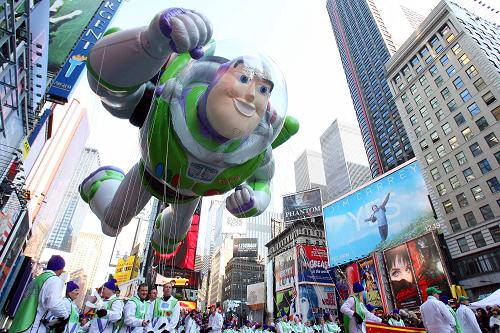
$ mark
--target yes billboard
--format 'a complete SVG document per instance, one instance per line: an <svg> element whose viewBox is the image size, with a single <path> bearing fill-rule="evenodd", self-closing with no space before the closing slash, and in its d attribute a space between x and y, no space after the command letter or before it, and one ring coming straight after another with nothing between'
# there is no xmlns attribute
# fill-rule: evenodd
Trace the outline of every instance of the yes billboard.
<svg viewBox="0 0 500 333"><path fill-rule="evenodd" d="M298 282L329 284L334 284L333 278L328 270L328 256L326 247L300 244L296 246L297 252L297 259L298 265L297 269L298 277Z"/></svg>
<svg viewBox="0 0 500 333"><path fill-rule="evenodd" d="M398 245L410 239L421 235L440 226L436 220L428 197L428 193L417 161L413 161L383 176L378 178L359 189L330 204L324 208L324 220L330 265L335 266L365 257L370 253Z"/></svg>

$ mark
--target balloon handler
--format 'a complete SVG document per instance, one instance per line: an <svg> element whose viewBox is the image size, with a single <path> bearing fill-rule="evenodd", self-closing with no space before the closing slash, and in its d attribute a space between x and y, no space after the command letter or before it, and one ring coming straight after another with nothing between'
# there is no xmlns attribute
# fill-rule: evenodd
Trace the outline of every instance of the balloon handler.
<svg viewBox="0 0 500 333"><path fill-rule="evenodd" d="M274 62L262 55L240 55L230 60L215 54L215 43L211 41L212 29L210 22L201 14L189 9L171 8L156 15L148 26L124 31L110 30L92 49L87 60L88 78L91 88L100 97L105 108L115 117L127 119L140 128L141 159L127 174L117 168L110 166L101 167L89 175L79 187L80 194L101 221L103 232L109 236L116 236L153 196L170 205L157 216L152 241L154 249L162 253L171 253L184 238L189 229L192 215L201 197L222 194L235 189L226 199L226 208L237 218L260 215L270 203L270 182L274 173L274 162L272 150L286 141L298 131L299 124L294 118L286 116L286 86L282 75Z"/></svg>

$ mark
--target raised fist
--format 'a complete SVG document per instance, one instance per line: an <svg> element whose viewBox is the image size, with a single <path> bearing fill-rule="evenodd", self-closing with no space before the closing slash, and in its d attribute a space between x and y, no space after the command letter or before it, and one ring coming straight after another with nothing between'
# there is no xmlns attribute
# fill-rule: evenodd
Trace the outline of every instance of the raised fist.
<svg viewBox="0 0 500 333"><path fill-rule="evenodd" d="M245 184L239 186L235 188L235 192L226 198L226 209L230 212L237 217L241 217L250 212L255 206L255 202L256 198L253 189L249 186Z"/></svg>

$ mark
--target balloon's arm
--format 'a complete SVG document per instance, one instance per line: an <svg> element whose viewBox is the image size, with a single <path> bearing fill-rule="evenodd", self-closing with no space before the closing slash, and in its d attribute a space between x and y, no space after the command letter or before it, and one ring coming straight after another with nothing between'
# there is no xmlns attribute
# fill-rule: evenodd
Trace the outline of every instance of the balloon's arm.
<svg viewBox="0 0 500 333"><path fill-rule="evenodd" d="M290 138L298 132L299 128L299 124L298 120L293 117L289 116L286 116L284 124L280 132L272 144L272 148L274 149L290 139Z"/></svg>

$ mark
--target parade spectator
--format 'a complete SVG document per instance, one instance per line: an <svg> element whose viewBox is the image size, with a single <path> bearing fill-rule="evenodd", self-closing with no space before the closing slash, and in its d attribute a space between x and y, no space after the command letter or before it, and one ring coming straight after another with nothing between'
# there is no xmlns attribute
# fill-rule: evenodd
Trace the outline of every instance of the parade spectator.
<svg viewBox="0 0 500 333"><path fill-rule="evenodd" d="M365 321L381 322L382 320L367 310L363 302L363 297L364 287L358 282L353 283L353 293L344 303L341 308L341 312L344 314L344 330L350 333L361 332L366 333Z"/></svg>
<svg viewBox="0 0 500 333"><path fill-rule="evenodd" d="M491 315L489 325L492 331L492 333L500 333L500 313L499 308L493 308L491 311Z"/></svg>
<svg viewBox="0 0 500 333"><path fill-rule="evenodd" d="M400 326L404 327L405 326L404 322L400 316L400 311L397 309L393 309L392 314L388 321L388 324L392 326Z"/></svg>
<svg viewBox="0 0 500 333"><path fill-rule="evenodd" d="M149 304L146 300L148 293L148 285L144 283L139 285L137 290L137 294L128 300L124 307L124 326L122 329L122 333L140 333L149 327L150 321Z"/></svg>
<svg viewBox="0 0 500 333"><path fill-rule="evenodd" d="M483 333L477 321L473 311L468 307L469 303L468 298L464 296L460 296L459 299L460 306L457 310L457 317L459 321L463 331L463 333Z"/></svg>
<svg viewBox="0 0 500 333"><path fill-rule="evenodd" d="M437 287L428 287L426 290L428 296L426 301L420 306L420 310L423 323L428 333L454 333L456 324L452 315L447 308L439 299L441 292Z"/></svg>
<svg viewBox="0 0 500 333"><path fill-rule="evenodd" d="M156 299L152 308L150 311L151 321L151 328L154 330L164 330L168 332L175 332L180 319L180 306L178 300L172 296L172 283L165 283L163 286L163 298L156 298Z"/></svg>
<svg viewBox="0 0 500 333"><path fill-rule="evenodd" d="M480 329L481 327L481 332L486 333L490 332L489 331L489 324L490 318L487 313L485 309L480 308L475 312L477 312L476 316L479 324Z"/></svg>
<svg viewBox="0 0 500 333"><path fill-rule="evenodd" d="M61 318L55 324L58 330L62 331L69 319L70 311L64 304L62 296L62 284L59 277L64 271L65 263L64 259L58 255L53 255L48 262L46 270L32 281L28 287L25 295L15 315L11 326L8 331L11 333L18 333L22 332L33 333L46 333L51 327L47 327L46 315L50 312L54 317Z"/></svg>

